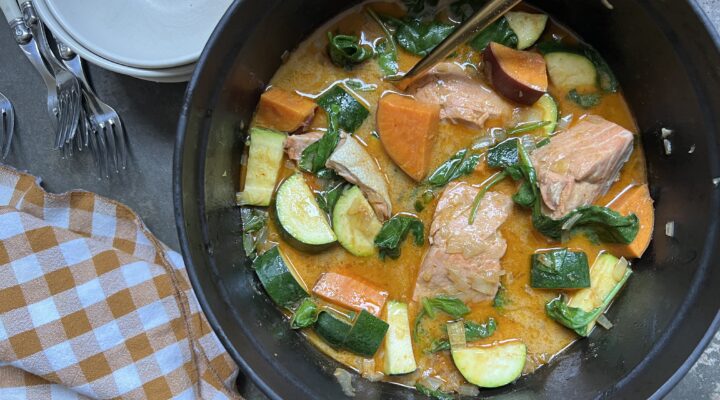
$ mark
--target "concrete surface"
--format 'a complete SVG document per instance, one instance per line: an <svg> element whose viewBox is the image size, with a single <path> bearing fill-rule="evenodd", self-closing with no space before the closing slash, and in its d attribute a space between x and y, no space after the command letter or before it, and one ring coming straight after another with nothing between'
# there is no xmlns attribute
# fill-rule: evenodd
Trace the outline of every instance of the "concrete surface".
<svg viewBox="0 0 720 400"><path fill-rule="evenodd" d="M17 133L14 149L6 163L43 178L45 188L53 193L76 189L85 189L119 200L134 209L157 236L171 247L177 249L178 243L174 222L171 186L173 150L176 122L185 88L185 84L155 84L115 74L93 67L89 71L101 97L118 110L126 124L132 145L132 155L129 170L105 180L99 180L89 154L82 154L71 159L63 160L57 151L51 150L52 136L45 108L45 88L40 79L6 31L0 30L0 91L13 101L17 114ZM720 332L689 373L666 398L670 399L699 399L720 400ZM716 26L720 26L720 0L698 0ZM244 384L247 398L263 398L255 389Z"/></svg>

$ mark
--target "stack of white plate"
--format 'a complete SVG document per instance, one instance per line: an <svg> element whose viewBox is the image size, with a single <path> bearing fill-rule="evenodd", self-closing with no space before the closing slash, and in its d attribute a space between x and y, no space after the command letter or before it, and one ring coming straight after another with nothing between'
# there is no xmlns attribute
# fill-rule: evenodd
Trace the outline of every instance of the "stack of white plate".
<svg viewBox="0 0 720 400"><path fill-rule="evenodd" d="M181 82L189 80L198 59L211 33L232 1L226 0L33 0L38 15L56 37L64 42L85 60L111 71L147 80L159 82Z"/></svg>

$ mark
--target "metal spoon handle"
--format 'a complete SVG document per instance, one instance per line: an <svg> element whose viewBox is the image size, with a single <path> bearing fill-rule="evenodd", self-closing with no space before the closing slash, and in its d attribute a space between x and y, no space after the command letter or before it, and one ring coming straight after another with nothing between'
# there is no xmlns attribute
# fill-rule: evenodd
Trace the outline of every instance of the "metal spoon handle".
<svg viewBox="0 0 720 400"><path fill-rule="evenodd" d="M494 22L508 11L521 2L521 0L492 0L459 26L427 55L423 58L408 72L402 76L403 80L409 79L418 76L446 58L449 55L460 45L471 39L475 34L484 29Z"/></svg>

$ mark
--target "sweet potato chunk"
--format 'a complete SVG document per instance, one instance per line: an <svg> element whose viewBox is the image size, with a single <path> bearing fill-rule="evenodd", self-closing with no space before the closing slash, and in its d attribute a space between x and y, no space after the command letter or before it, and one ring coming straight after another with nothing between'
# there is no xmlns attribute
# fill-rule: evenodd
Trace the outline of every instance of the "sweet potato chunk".
<svg viewBox="0 0 720 400"><path fill-rule="evenodd" d="M654 226L654 214L653 201L650 195L647 185L639 185L630 189L609 205L610 208L624 215L633 213L638 217L640 226L639 231L634 241L628 245L620 246L613 250L613 254L628 258L640 258L647 248L651 240Z"/></svg>
<svg viewBox="0 0 720 400"><path fill-rule="evenodd" d="M315 102L292 92L277 87L273 87L261 95L255 122L260 126L286 132L293 132L307 124L312 118L315 112L317 106Z"/></svg>
<svg viewBox="0 0 720 400"><path fill-rule="evenodd" d="M313 293L319 297L325 300L356 311L364 310L374 315L379 317L388 296L388 293L359 278L352 277L333 272L327 272L322 275L313 288Z"/></svg>
<svg viewBox="0 0 720 400"><path fill-rule="evenodd" d="M436 104L421 103L409 97L393 94L387 94L380 99L377 112L377 129L382 143L390 158L407 174L416 181L421 181L428 172L432 147L437 134L440 112L440 106Z"/></svg>
<svg viewBox="0 0 720 400"><path fill-rule="evenodd" d="M518 103L526 105L532 105L547 91L548 83L546 65L543 56L532 52L516 50L493 42L486 49L483 54L487 74L492 82L495 89L503 96Z"/></svg>

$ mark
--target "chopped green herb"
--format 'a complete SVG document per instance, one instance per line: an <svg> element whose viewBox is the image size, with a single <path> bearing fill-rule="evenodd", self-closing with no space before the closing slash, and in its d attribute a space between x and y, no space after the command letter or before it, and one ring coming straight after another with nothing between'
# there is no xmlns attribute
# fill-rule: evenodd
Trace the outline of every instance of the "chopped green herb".
<svg viewBox="0 0 720 400"><path fill-rule="evenodd" d="M486 323L479 323L472 321L464 321L466 340L468 342L476 341L493 335L497 327L497 325L493 317L489 317ZM438 339L433 342L429 351L433 353L440 351L450 350L450 342L446 339Z"/></svg>
<svg viewBox="0 0 720 400"><path fill-rule="evenodd" d="M591 93L583 94L579 93L576 89L572 89L567 93L567 98L575 103L584 109L588 109L596 106L600 103L601 99L601 95L597 93Z"/></svg>
<svg viewBox="0 0 720 400"><path fill-rule="evenodd" d="M291 320L291 329L299 329L306 328L313 325L317 321L320 310L314 300L309 297L306 297L295 311Z"/></svg>
<svg viewBox="0 0 720 400"><path fill-rule="evenodd" d="M322 138L308 146L302 153L300 158L299 167L308 172L317 173L325 169L325 164L338 144L340 137L340 131L338 127L340 115L340 108L336 103L328 106L327 112L328 116L328 129Z"/></svg>
<svg viewBox="0 0 720 400"><path fill-rule="evenodd" d="M575 331L582 336L587 336L586 327L601 313L603 309L602 307L598 307L588 312L578 308L568 306L564 299L560 296L552 300L545 305L546 313L549 317L563 325Z"/></svg>
<svg viewBox="0 0 720 400"><path fill-rule="evenodd" d="M513 128L506 131L508 136L511 136L536 130L551 124L553 121L534 121L532 122L528 122L520 123Z"/></svg>
<svg viewBox="0 0 720 400"><path fill-rule="evenodd" d="M376 13L371 8L366 8L367 12L376 23L380 26L384 33L384 38L377 42L375 50L378 64L385 75L390 76L397 75L399 68L398 63L397 48L392 34L386 25Z"/></svg>
<svg viewBox="0 0 720 400"><path fill-rule="evenodd" d="M345 69L349 69L356 65L361 63L373 56L373 52L370 47L362 45L359 38L353 35L334 35L328 31L328 51L330 58L334 64Z"/></svg>
<svg viewBox="0 0 720 400"><path fill-rule="evenodd" d="M426 184L431 187L438 188L445 186L450 182L462 176L471 174L479 162L481 156L477 154L468 155L468 149L462 149L432 172L432 173L426 180Z"/></svg>
<svg viewBox="0 0 720 400"><path fill-rule="evenodd" d="M576 252L563 248L533 254L531 263L532 267L531 272L531 287L535 288L552 289L573 289L590 287L590 275L588 262L586 254L581 251Z"/></svg>
<svg viewBox="0 0 720 400"><path fill-rule="evenodd" d="M395 28L395 40L402 48L411 53L420 56L425 56L449 35L455 28L455 26L436 21L424 21L417 19L410 18L398 19L390 17L384 17L385 21Z"/></svg>
<svg viewBox="0 0 720 400"><path fill-rule="evenodd" d="M420 324L424 316L428 316L434 319L438 312L443 312L455 318L459 318L469 313L470 309L460 300L454 297L441 295L431 298L423 298L421 301L423 307L415 318L414 337L417 337L419 330Z"/></svg>
<svg viewBox="0 0 720 400"><path fill-rule="evenodd" d="M471 225L474 223L479 206L482 199L489 189L496 185L505 179L508 175L505 171L497 174L493 177L489 183L482 187L475 197L473 201L468 221L468 224Z"/></svg>
<svg viewBox="0 0 720 400"><path fill-rule="evenodd" d="M407 15L414 17L421 17L435 14L436 8L438 4L438 0L404 0L402 1L405 6L407 10Z"/></svg>
<svg viewBox="0 0 720 400"><path fill-rule="evenodd" d="M254 257L256 254L256 250L259 238L263 236L267 229L267 225L268 215L267 211L255 208L243 207L240 210L243 231L242 236L243 248L247 257Z"/></svg>
<svg viewBox="0 0 720 400"><path fill-rule="evenodd" d="M334 107L337 107L338 127L347 133L352 133L356 131L367 117L369 112L358 100L349 93L343 89L341 85L335 85L317 98L316 102L321 107L329 114Z"/></svg>
<svg viewBox="0 0 720 400"><path fill-rule="evenodd" d="M389 257L395 259L399 258L400 254L400 246L410 232L414 237L414 241L417 246L421 246L424 242L424 224L417 216L399 214L392 217L391 219L384 223L380 231L374 240L375 245L379 250L379 254L381 258Z"/></svg>
<svg viewBox="0 0 720 400"><path fill-rule="evenodd" d="M509 305L509 300L507 297L507 291L503 285L501 285L498 289L498 290L494 298L492 303L493 307L499 309L503 309L508 303Z"/></svg>
<svg viewBox="0 0 720 400"><path fill-rule="evenodd" d="M454 400L455 396L450 393L446 393L438 389L431 389L419 383L416 383L415 388L422 394L437 400Z"/></svg>

